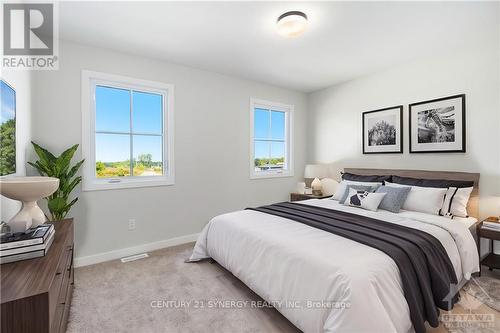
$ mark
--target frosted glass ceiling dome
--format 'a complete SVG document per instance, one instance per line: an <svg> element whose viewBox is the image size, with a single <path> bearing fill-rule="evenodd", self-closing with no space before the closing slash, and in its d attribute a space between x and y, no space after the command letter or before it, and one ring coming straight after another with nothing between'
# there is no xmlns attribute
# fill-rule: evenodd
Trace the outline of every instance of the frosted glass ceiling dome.
<svg viewBox="0 0 500 333"><path fill-rule="evenodd" d="M307 25L307 16L305 13L298 11L289 11L279 16L277 20L277 30L280 35L287 37L294 37L298 36L303 33L306 29Z"/></svg>

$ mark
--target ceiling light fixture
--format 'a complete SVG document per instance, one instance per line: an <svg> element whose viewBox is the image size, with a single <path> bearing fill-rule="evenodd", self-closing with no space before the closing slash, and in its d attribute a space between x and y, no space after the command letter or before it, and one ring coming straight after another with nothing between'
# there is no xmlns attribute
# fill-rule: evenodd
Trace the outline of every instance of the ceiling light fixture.
<svg viewBox="0 0 500 333"><path fill-rule="evenodd" d="M280 35L287 37L295 37L299 35L305 31L307 23L307 15L300 11L289 11L279 16L277 20L277 30Z"/></svg>

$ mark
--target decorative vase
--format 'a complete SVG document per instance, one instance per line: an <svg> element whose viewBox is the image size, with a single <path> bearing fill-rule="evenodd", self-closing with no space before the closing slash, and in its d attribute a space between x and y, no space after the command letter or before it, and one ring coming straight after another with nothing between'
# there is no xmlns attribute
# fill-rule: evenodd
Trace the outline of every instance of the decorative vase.
<svg viewBox="0 0 500 333"><path fill-rule="evenodd" d="M6 197L14 200L18 200L22 202L22 209L8 222L11 232L22 232L31 227L38 226L46 221L45 215L37 204L37 200L41 199L50 195L58 189L59 183L59 179L51 177L7 177L0 180L0 193Z"/></svg>
<svg viewBox="0 0 500 333"><path fill-rule="evenodd" d="M320 180L318 179L320 178L315 178L311 184L312 190L313 195L319 196L322 195L322 185Z"/></svg>

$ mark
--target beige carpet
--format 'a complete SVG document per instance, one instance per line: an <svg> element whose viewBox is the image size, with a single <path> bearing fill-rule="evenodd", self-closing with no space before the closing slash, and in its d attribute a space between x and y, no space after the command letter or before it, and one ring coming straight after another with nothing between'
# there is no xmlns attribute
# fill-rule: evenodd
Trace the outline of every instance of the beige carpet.
<svg viewBox="0 0 500 333"><path fill-rule="evenodd" d="M199 301L198 305L210 300L260 301L261 299L230 273L217 264L206 262L186 264L184 260L190 256L193 243L152 252L149 258L123 264L119 260L75 269L75 287L67 332L216 332L220 333L255 332L300 332L274 308L228 308L220 309L196 307L195 301ZM493 327L486 329L447 329L442 325L436 329L430 329L433 333L442 332L500 332L500 314L480 303L472 310L457 305L451 313L492 313L494 317ZM178 301L175 303L166 303L169 301Z"/></svg>
<svg viewBox="0 0 500 333"><path fill-rule="evenodd" d="M227 271L217 264L206 262L188 264L183 261L190 256L193 244L188 244L149 253L150 258L127 263L115 261L79 268L75 270L75 286L67 332L231 332L300 332L274 309L230 309L196 308L193 302L189 307L171 308L152 307L151 302L155 307L163 301L244 300L260 300L260 298Z"/></svg>

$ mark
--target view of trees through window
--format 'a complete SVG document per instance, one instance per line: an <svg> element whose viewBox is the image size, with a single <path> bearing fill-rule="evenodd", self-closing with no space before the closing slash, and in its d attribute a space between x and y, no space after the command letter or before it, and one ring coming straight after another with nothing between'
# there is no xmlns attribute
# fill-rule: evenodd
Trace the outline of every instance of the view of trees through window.
<svg viewBox="0 0 500 333"><path fill-rule="evenodd" d="M159 94L98 85L95 92L95 117L96 121L95 128L96 174L97 178L105 178L135 176L159 176L163 174L163 96Z"/></svg>
<svg viewBox="0 0 500 333"><path fill-rule="evenodd" d="M16 98L14 89L1 79L0 84L0 176L12 174L16 172L16 122L15 118L16 108Z"/></svg>
<svg viewBox="0 0 500 333"><path fill-rule="evenodd" d="M285 138L286 116L285 112L271 110L260 108L255 108L254 113L254 163L255 171L280 170L284 169L286 165L285 156Z"/></svg>

